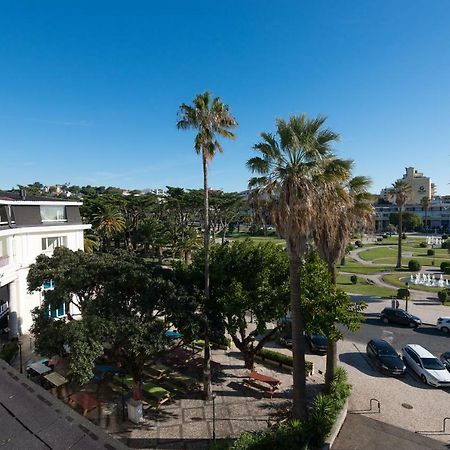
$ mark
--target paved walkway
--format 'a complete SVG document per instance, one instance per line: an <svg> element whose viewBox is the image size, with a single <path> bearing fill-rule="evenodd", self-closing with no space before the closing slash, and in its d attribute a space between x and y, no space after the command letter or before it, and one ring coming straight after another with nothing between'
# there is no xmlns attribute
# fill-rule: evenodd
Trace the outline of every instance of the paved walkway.
<svg viewBox="0 0 450 450"><path fill-rule="evenodd" d="M416 433L358 414L348 414L345 422L333 446L333 450L358 450L362 449L367 450L423 450L427 449L434 450L442 450L450 448L450 446L444 443Z"/></svg>
<svg viewBox="0 0 450 450"><path fill-rule="evenodd" d="M292 375L286 372L281 373L256 363L255 368L258 372L272 376L281 381L281 386L272 399L264 397L260 394L244 387L242 383L246 370L236 352L213 351L213 360L222 363L223 373L213 384L213 391L216 395L213 414L213 401L207 402L198 397L179 399L170 404L161 406L158 410L150 409L146 412L144 422L138 426L128 425L128 429L116 435L120 440L131 448L160 449L205 449L212 440L214 430L217 438L236 437L245 431L254 431L266 428L269 421L274 421L276 416L290 408L292 388ZM323 377L319 374L308 378L308 398L312 399L320 390L323 385Z"/></svg>

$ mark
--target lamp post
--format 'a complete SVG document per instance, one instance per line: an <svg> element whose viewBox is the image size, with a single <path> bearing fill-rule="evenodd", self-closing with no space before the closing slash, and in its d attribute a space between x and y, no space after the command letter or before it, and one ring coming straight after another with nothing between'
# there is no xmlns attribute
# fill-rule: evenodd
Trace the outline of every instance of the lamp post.
<svg viewBox="0 0 450 450"><path fill-rule="evenodd" d="M409 289L409 283L407 282L405 283L406 287L406 291L405 295L406 303L406 307L405 309L407 313L408 311L408 302L410 294Z"/></svg>
<svg viewBox="0 0 450 450"><path fill-rule="evenodd" d="M20 363L19 370L22 375L23 373L23 369L22 352L22 343L19 339L18 343L19 351L19 365Z"/></svg>
<svg viewBox="0 0 450 450"><path fill-rule="evenodd" d="M216 436L215 421L215 401L216 395L214 392L212 395L212 412L213 436L213 442L217 441L216 440Z"/></svg>

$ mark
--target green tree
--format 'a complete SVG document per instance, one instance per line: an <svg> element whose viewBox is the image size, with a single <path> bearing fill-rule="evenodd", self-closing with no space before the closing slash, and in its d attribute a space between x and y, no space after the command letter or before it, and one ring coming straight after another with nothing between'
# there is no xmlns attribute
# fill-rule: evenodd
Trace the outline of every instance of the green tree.
<svg viewBox="0 0 450 450"><path fill-rule="evenodd" d="M305 318L301 303L301 287L300 266L302 258L306 255L314 221L314 213L319 204L317 196L317 186L322 184L324 173L329 164L335 159L330 146L338 140L338 135L331 130L323 128L325 117L310 119L303 115L291 117L288 121L277 119L277 136L267 133L261 133L262 141L253 147L261 155L248 160L247 165L251 171L261 176L250 179L249 187L257 190L260 195L267 197L274 224L280 236L285 239L289 257L290 275L290 304L292 320L293 342L293 356L294 360L293 375L294 400L293 413L294 418L305 419L307 414L306 407L305 345L303 337L305 326Z"/></svg>
<svg viewBox="0 0 450 450"><path fill-rule="evenodd" d="M203 170L204 204L204 242L205 264L204 268L205 288L205 296L209 299L209 253L210 231L209 225L208 170L208 164L213 158L217 151L223 152L219 137L231 139L235 139L235 135L230 131L237 127L237 122L229 110L229 107L222 102L219 97L212 98L210 92L205 92L196 96L192 106L183 103L179 109L179 119L177 123L177 128L182 130L191 129L198 130L194 142L194 147L197 154L201 154ZM206 330L205 337L205 341L204 394L207 399L211 398L212 392L211 384L210 353L208 333Z"/></svg>
<svg viewBox="0 0 450 450"><path fill-rule="evenodd" d="M405 231L414 231L418 228L420 228L423 226L423 222L419 215L412 212L403 212L402 217L402 229ZM389 217L389 221L391 225L397 226L399 225L400 213L391 213Z"/></svg>
<svg viewBox="0 0 450 450"><path fill-rule="evenodd" d="M352 163L351 161L335 160L329 167L332 177L327 177L332 182L325 182L320 192L321 196L321 209L317 208L317 212L313 234L316 247L322 259L326 263L333 284L336 285L336 265L342 260L348 247L352 234L358 226L366 227L373 222L374 212L371 203L371 196L368 190L370 179L362 176L355 177L350 179ZM330 338L328 341L327 356L326 385L328 390L335 375L337 366L337 342Z"/></svg>
<svg viewBox="0 0 450 450"><path fill-rule="evenodd" d="M428 212L430 208L431 204L431 201L429 197L427 196L423 196L420 202L420 204L422 208L425 213L425 216L423 224L425 229L429 228L428 227Z"/></svg>
<svg viewBox="0 0 450 450"><path fill-rule="evenodd" d="M104 240L104 250L108 251L110 248L111 239L125 230L126 225L125 220L121 212L113 206L105 205L102 209L95 214L93 218L93 226L95 230Z"/></svg>
<svg viewBox="0 0 450 450"><path fill-rule="evenodd" d="M401 268L402 264L402 243L403 225L402 221L403 217L403 209L408 199L411 194L411 186L406 180L400 179L395 182L389 190L389 198L394 200L398 208L399 219L398 220L398 248L397 261L396 268Z"/></svg>

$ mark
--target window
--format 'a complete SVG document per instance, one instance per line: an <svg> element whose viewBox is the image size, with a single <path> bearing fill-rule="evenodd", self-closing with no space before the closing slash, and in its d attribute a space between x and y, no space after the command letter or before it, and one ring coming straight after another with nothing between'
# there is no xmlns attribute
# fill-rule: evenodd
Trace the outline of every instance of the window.
<svg viewBox="0 0 450 450"><path fill-rule="evenodd" d="M7 206L5 205L0 205L0 225L8 224L7 210Z"/></svg>
<svg viewBox="0 0 450 450"><path fill-rule="evenodd" d="M54 288L54 284L53 280L45 280L42 287L44 291L49 290L55 289Z"/></svg>
<svg viewBox="0 0 450 450"><path fill-rule="evenodd" d="M65 206L57 205L52 205L50 206L41 206L40 208L41 218L43 222L58 221L67 221Z"/></svg>
<svg viewBox="0 0 450 450"><path fill-rule="evenodd" d="M51 318L58 318L62 317L66 315L65 310L65 305L66 304L62 303L55 309L50 309L49 314Z"/></svg>
<svg viewBox="0 0 450 450"><path fill-rule="evenodd" d="M42 238L42 251L45 251L52 252L55 248L63 246L67 246L67 237L65 236L60 236L58 237L50 237Z"/></svg>

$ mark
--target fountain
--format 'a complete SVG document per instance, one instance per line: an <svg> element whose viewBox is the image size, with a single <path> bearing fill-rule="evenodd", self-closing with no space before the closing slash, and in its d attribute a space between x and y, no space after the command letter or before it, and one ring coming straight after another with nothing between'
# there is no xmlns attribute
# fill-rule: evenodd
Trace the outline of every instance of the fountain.
<svg viewBox="0 0 450 450"><path fill-rule="evenodd" d="M450 287L449 280L444 278L444 277L441 273L438 279L433 273L433 275L422 273L410 274L409 279L404 279L403 281L407 282L412 285L421 285L429 287L438 288L446 288Z"/></svg>

